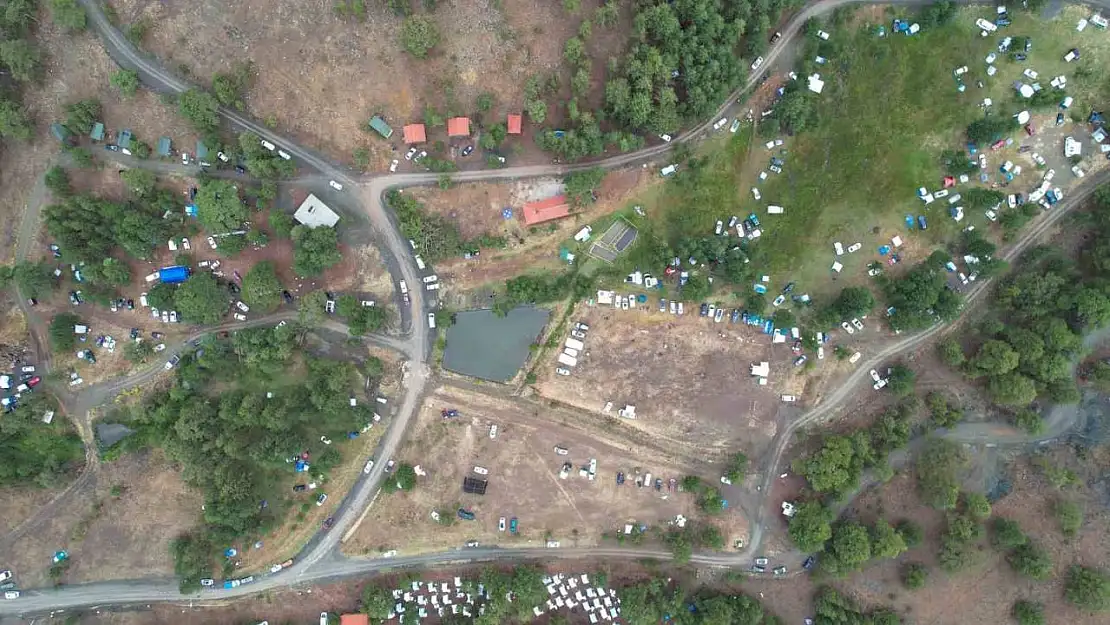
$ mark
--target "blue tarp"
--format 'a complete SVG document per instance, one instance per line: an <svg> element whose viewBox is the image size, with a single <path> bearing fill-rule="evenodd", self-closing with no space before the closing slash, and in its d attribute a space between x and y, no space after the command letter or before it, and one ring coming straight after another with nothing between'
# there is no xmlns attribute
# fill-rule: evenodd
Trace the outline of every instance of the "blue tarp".
<svg viewBox="0 0 1110 625"><path fill-rule="evenodd" d="M881 256L885 256L889 253L891 248L885 245L878 248L878 252Z"/></svg>
<svg viewBox="0 0 1110 625"><path fill-rule="evenodd" d="M763 294L767 293L767 289L765 285L756 283L758 284L753 285L753 289L756 293Z"/></svg>
<svg viewBox="0 0 1110 625"><path fill-rule="evenodd" d="M912 230L915 226L915 218L911 215L905 215L905 222L908 229Z"/></svg>
<svg viewBox="0 0 1110 625"><path fill-rule="evenodd" d="M763 332L768 335L772 334L774 330L774 324L772 320L766 320L763 325Z"/></svg>
<svg viewBox="0 0 1110 625"><path fill-rule="evenodd" d="M197 206L194 204L190 204L185 206L185 211L186 215L193 217L197 217Z"/></svg>
<svg viewBox="0 0 1110 625"><path fill-rule="evenodd" d="M307 471L308 465L304 460L297 460L295 466L295 472L303 472Z"/></svg>

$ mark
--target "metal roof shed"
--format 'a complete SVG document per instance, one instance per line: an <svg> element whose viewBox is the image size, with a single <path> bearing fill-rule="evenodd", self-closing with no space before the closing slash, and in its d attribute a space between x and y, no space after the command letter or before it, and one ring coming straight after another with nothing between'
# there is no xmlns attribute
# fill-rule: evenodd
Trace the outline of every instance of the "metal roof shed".
<svg viewBox="0 0 1110 625"><path fill-rule="evenodd" d="M170 156L171 150L171 139L168 137L162 137L158 139L157 150L157 154L162 157L166 157Z"/></svg>
<svg viewBox="0 0 1110 625"><path fill-rule="evenodd" d="M321 226L333 227L339 222L339 216L318 198L314 194L310 194L298 208L294 215L294 219L298 222L311 228L315 228Z"/></svg>
<svg viewBox="0 0 1110 625"><path fill-rule="evenodd" d="M105 127L102 122L96 122L90 134L90 138L94 141L100 141L104 139Z"/></svg>
<svg viewBox="0 0 1110 625"><path fill-rule="evenodd" d="M197 160L204 160L208 156L209 150L203 142L198 140L196 144L196 152L195 156Z"/></svg>
<svg viewBox="0 0 1110 625"><path fill-rule="evenodd" d="M393 133L393 130L380 116L376 115L371 118L369 124L370 128L376 131L386 139L390 138Z"/></svg>
<svg viewBox="0 0 1110 625"><path fill-rule="evenodd" d="M121 131L118 137L118 141L117 142L120 147L124 149L129 149L131 144L132 132L128 129L124 129L126 130Z"/></svg>

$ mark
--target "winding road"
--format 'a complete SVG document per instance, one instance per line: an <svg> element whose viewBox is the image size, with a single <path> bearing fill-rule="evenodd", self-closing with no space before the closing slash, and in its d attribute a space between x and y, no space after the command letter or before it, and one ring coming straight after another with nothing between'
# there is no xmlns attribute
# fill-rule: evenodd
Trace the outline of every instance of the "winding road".
<svg viewBox="0 0 1110 625"><path fill-rule="evenodd" d="M387 559L348 558L339 553L338 544L353 527L381 485L385 463L379 463L353 487L335 514L336 525L331 531L317 534L304 548L291 568L274 575L258 575L254 583L229 590L210 590L199 596L181 594L174 579L124 580L65 586L57 589L26 589L19 600L0 602L0 614L32 615L73 608L118 606L165 601L185 603L199 599L228 599L295 584L315 583L403 567L439 566L480 562L592 558L671 559L670 552L636 548L595 547L584 549L520 549L478 548ZM252 132L278 145L323 176L350 186L349 193L357 193L366 215L383 244L383 259L395 279L418 287L421 283L412 251L383 202L382 195L391 188L434 183L438 174L412 173L360 177L237 112L222 108L219 113L234 127ZM756 514L748 513L752 533L747 548L740 553L695 553L690 561L707 566L747 566L761 545L773 478L795 431L833 417L846 400L860 391L868 370L914 350L953 327L938 325L902 339L869 358L818 406L800 416L778 432L771 450L759 467L764 500ZM394 457L421 403L431 372L428 362L433 337L425 321L425 291L413 287L411 307L403 306L402 335L366 337L368 341L398 352L406 359L405 389L375 457ZM99 35L108 54L122 67L135 70L148 88L165 93L180 93L192 87L137 51L109 21L97 0L78 0L88 13L90 27ZM652 161L672 149L668 143L590 163L565 166L544 165L454 173L455 182L559 175L587 167L617 168ZM91 429L87 414L119 393L150 380L163 370L160 361L122 379L91 386L75 395L63 389L59 395L71 418ZM1088 176L1067 198L1033 224L1002 256L1014 260L1110 178L1110 171ZM807 20L849 4L922 5L924 0L820 0L807 6L782 30L783 39L765 54L764 73L787 49L787 43L797 35ZM763 73L753 75L706 122L679 135L675 142L696 141L735 104L737 97L759 84ZM267 324L295 316L287 312L260 319L210 328L182 340L177 348L208 333ZM37 206L29 210L20 229L17 256L23 260L38 227ZM40 340L41 325L20 297L38 354L49 354ZM970 307L986 293L990 280L978 282L966 295L965 306ZM1086 4L1110 8L1110 0L1094 0ZM28 527L24 525L0 541L0 545Z"/></svg>

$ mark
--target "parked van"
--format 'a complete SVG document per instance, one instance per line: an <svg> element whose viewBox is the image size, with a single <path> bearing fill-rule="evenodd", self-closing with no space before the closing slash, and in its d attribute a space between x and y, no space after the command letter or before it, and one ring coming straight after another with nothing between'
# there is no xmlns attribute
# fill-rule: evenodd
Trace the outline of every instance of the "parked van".
<svg viewBox="0 0 1110 625"><path fill-rule="evenodd" d="M669 176L674 174L677 170L677 164L671 164L661 169L661 176Z"/></svg>
<svg viewBox="0 0 1110 625"><path fill-rule="evenodd" d="M408 289L407 284L405 280L400 280L399 283L399 287L400 291L403 295L407 295L408 293Z"/></svg>
<svg viewBox="0 0 1110 625"><path fill-rule="evenodd" d="M424 262L420 256L419 255L415 255L414 257L417 265L420 270L424 270L426 267Z"/></svg>
<svg viewBox="0 0 1110 625"><path fill-rule="evenodd" d="M430 312L427 317L428 321L428 325L430 329L436 329L435 313Z"/></svg>
<svg viewBox="0 0 1110 625"><path fill-rule="evenodd" d="M432 275L426 276L422 279L425 284L429 284L437 281L438 279L437 275L433 274Z"/></svg>

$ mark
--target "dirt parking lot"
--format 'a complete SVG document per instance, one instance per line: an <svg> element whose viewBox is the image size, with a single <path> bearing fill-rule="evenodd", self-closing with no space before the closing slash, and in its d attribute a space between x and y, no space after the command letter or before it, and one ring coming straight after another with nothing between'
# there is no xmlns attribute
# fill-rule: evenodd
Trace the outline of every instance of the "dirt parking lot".
<svg viewBox="0 0 1110 625"><path fill-rule="evenodd" d="M771 346L767 336L747 325L718 323L699 317L695 308L689 305L684 316L657 313L657 299L652 310L620 311L608 306L582 306L573 319L586 322L590 328L577 364L569 376L555 375L557 350L549 350L550 365L540 366L537 388L541 396L601 415L606 402L613 402L609 417L617 418L617 410L627 405L635 405L635 419L625 419L621 422L675 448L700 454L707 460L723 461L727 454L742 450L752 458L769 442L786 418L801 412L801 407L782 404L778 395L789 392L805 398L805 378L797 375L788 358L789 348L782 345ZM773 365L769 386L760 387L749 373L751 363L769 361ZM568 333L555 337L562 346Z"/></svg>
<svg viewBox="0 0 1110 625"><path fill-rule="evenodd" d="M695 513L694 497L669 488L668 481L706 468L695 461L669 462L665 452L621 439L618 434L603 428L584 428L573 414L512 398L502 398L477 388L440 387L426 400L409 441L396 460L419 466L428 475L418 478L416 488L408 493L383 493L343 550L353 555L372 555L392 549L411 554L461 546L470 539L485 544L541 546L546 536L567 545L596 545L603 532L611 532L635 521L656 528L682 514L691 518ZM475 467L488 469L486 495L462 493L463 478L478 477ZM743 519L727 517L719 520L728 539L747 537ZM665 481L662 490L634 486L636 477L649 473ZM499 517L519 519L519 535L498 531ZM579 469L597 459L596 480L580 476ZM456 512L461 506L477 515L474 521L458 520ZM437 523L430 515L435 509L452 522ZM444 420L442 409L457 409L459 417ZM559 477L564 461L573 466L565 480ZM625 485L617 486L615 477L619 470L627 475ZM493 424L499 428L495 440L488 435ZM555 446L569 450L566 456L556 454ZM405 528L405 540L398 538L397 528Z"/></svg>

